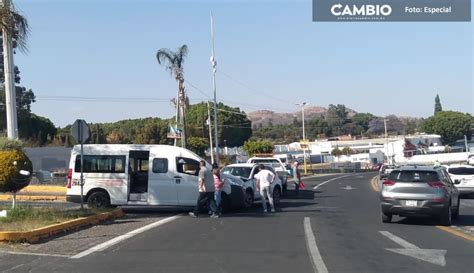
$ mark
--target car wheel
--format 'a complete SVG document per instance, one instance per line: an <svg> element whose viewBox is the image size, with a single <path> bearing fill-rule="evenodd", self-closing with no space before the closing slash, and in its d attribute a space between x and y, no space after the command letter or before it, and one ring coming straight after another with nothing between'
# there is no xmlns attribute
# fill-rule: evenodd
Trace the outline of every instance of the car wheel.
<svg viewBox="0 0 474 273"><path fill-rule="evenodd" d="M443 211L440 217L440 223L445 226L450 226L452 221L452 214L451 205L449 202L449 204Z"/></svg>
<svg viewBox="0 0 474 273"><path fill-rule="evenodd" d="M229 212L231 209L231 200L229 196L225 193L222 193L221 198L221 206L222 212Z"/></svg>
<svg viewBox="0 0 474 273"><path fill-rule="evenodd" d="M390 214L382 213L382 222L385 223L390 223L392 219L392 214Z"/></svg>
<svg viewBox="0 0 474 273"><path fill-rule="evenodd" d="M279 207L280 206L281 196L281 191L279 187L273 190L273 199L274 205L275 207Z"/></svg>
<svg viewBox="0 0 474 273"><path fill-rule="evenodd" d="M111 207L110 200L108 194L102 191L97 191L92 193L89 197L87 201L89 208L98 209L102 209L109 208Z"/></svg>
<svg viewBox="0 0 474 273"><path fill-rule="evenodd" d="M244 204L245 208L251 207L253 205L254 201L254 192L253 194L252 190L248 189L247 191L246 189L245 196Z"/></svg>
<svg viewBox="0 0 474 273"><path fill-rule="evenodd" d="M459 217L460 201L460 200L458 197L457 205L452 214L452 218L454 219L458 219Z"/></svg>

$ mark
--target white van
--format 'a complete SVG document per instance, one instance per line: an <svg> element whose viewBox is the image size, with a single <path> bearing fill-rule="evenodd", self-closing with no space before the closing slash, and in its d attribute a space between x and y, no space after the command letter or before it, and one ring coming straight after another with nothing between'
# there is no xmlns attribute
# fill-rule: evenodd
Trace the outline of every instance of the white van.
<svg viewBox="0 0 474 273"><path fill-rule="evenodd" d="M184 206L195 206L198 194L197 186L200 157L188 150L183 148L165 145L111 144L92 144L83 146L83 169L84 181L83 196L89 207L98 208L120 205ZM81 168L80 145L75 145L72 151L68 172L67 195L67 202L80 202L80 182ZM244 197L240 179L225 176L222 200L222 206L238 206L240 202L243 204ZM208 168L212 167L206 162Z"/></svg>

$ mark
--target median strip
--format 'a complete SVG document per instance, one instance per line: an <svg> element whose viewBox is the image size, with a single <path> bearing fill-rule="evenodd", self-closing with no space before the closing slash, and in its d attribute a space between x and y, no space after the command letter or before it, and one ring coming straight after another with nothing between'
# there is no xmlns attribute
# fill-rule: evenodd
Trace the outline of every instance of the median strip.
<svg viewBox="0 0 474 273"><path fill-rule="evenodd" d="M31 243L36 242L42 238L46 238L59 233L71 230L90 225L93 225L106 220L118 218L124 216L122 209L115 209L117 210L102 213L86 217L83 217L65 222L31 230L29 231L10 231L0 232L0 241L12 241L16 242L21 241L25 241Z"/></svg>

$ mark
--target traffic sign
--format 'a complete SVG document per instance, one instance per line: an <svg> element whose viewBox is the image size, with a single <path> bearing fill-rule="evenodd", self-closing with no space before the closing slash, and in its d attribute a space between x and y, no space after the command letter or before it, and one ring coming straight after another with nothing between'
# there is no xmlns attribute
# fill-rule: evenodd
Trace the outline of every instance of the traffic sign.
<svg viewBox="0 0 474 273"><path fill-rule="evenodd" d="M86 142L89 139L90 135L90 129L86 122L84 120L78 119L73 123L73 124L71 128L71 134L78 143L82 144Z"/></svg>

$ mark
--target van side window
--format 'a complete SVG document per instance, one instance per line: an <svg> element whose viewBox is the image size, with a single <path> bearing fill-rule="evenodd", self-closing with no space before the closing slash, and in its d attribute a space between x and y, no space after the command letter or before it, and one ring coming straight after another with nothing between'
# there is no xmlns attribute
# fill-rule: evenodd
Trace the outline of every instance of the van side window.
<svg viewBox="0 0 474 273"><path fill-rule="evenodd" d="M125 168L126 156L92 155L83 155L83 161L84 163L83 172L90 173L125 173ZM75 172L81 172L81 157L77 154L75 164Z"/></svg>
<svg viewBox="0 0 474 273"><path fill-rule="evenodd" d="M153 161L152 171L155 173L167 173L168 171L168 159L166 158L154 158Z"/></svg>
<svg viewBox="0 0 474 273"><path fill-rule="evenodd" d="M186 158L182 157L176 157L176 161L177 171L180 173L191 175L198 176L199 170L199 162L193 159Z"/></svg>

